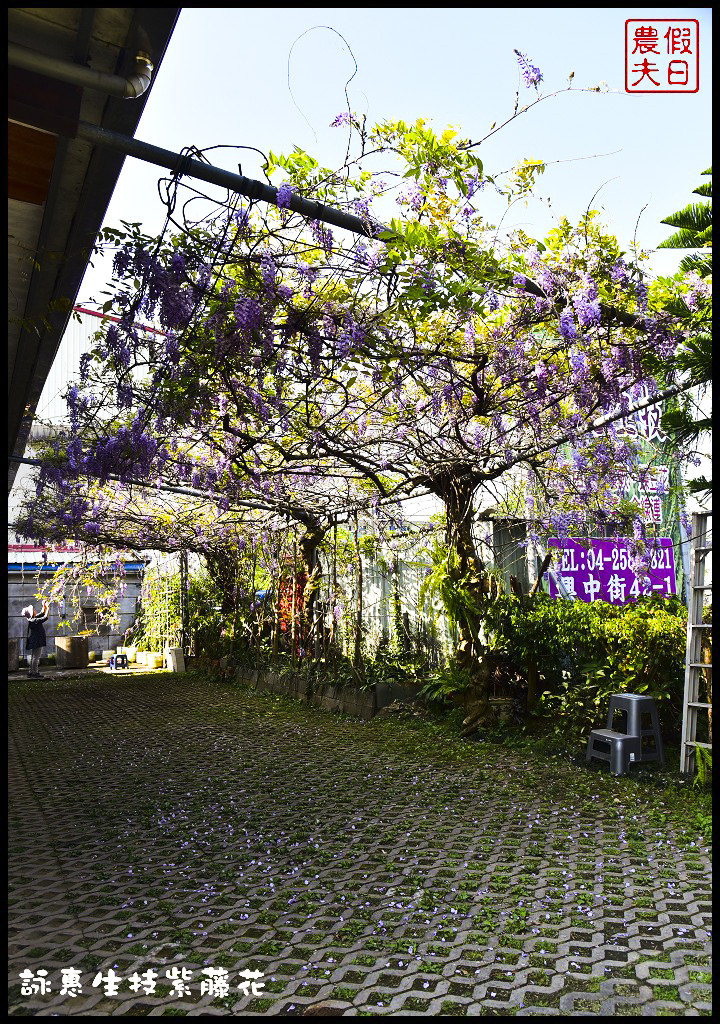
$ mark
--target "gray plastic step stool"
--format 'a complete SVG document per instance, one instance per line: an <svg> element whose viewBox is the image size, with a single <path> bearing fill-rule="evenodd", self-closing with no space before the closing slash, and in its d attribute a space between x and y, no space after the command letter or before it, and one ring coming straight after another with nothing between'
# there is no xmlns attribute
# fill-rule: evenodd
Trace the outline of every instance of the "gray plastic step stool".
<svg viewBox="0 0 720 1024"><path fill-rule="evenodd" d="M631 736L640 737L640 747L639 756L631 757L631 761L649 762L656 761L664 766L664 754L655 699L647 695L627 694L614 694L610 698L607 722L607 729L619 731ZM615 716L618 711L625 715L625 727L619 729L615 721ZM647 738L651 738L654 744L650 748L642 741ZM649 716L649 725L643 728L643 716Z"/></svg>
<svg viewBox="0 0 720 1024"><path fill-rule="evenodd" d="M109 665L112 670L116 670L122 668L128 669L128 660L126 654L122 653L123 654L114 654L109 661Z"/></svg>
<svg viewBox="0 0 720 1024"><path fill-rule="evenodd" d="M611 772L619 776L628 773L630 762L639 760L641 745L641 739L637 736L632 736L609 729L594 729L589 735L586 753L586 762L593 758L609 762Z"/></svg>

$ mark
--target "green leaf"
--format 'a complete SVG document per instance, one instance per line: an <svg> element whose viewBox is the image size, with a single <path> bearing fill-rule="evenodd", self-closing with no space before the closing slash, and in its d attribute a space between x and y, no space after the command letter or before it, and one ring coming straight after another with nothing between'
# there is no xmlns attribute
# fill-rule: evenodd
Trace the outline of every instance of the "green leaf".
<svg viewBox="0 0 720 1024"><path fill-rule="evenodd" d="M712 219L712 213L710 204L706 203L702 204L691 204L682 210L670 215L661 221L661 223L674 227L682 228L690 231L699 232L710 226Z"/></svg>
<svg viewBox="0 0 720 1024"><path fill-rule="evenodd" d="M672 249L693 248L702 248L703 244L700 240L698 233L694 230L687 228L683 228L658 245L658 248Z"/></svg>

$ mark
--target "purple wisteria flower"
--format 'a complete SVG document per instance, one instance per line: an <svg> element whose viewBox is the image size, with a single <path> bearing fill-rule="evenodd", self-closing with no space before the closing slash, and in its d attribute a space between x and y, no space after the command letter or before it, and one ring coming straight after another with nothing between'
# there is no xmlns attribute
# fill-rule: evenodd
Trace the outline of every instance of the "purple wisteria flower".
<svg viewBox="0 0 720 1024"><path fill-rule="evenodd" d="M136 262L136 252L134 247L127 243L119 249L114 258L113 263L113 276L119 278L125 276L128 271Z"/></svg>
<svg viewBox="0 0 720 1024"><path fill-rule="evenodd" d="M272 254L266 249L261 256L261 274L265 291L269 294L273 293L275 289L276 267Z"/></svg>
<svg viewBox="0 0 720 1024"><path fill-rule="evenodd" d="M293 194L292 186L288 182L284 182L277 188L277 204L280 209L290 209L290 201Z"/></svg>
<svg viewBox="0 0 720 1024"><path fill-rule="evenodd" d="M178 284L183 281L185 273L185 258L180 252L176 252L171 259L171 272Z"/></svg>
<svg viewBox="0 0 720 1024"><path fill-rule="evenodd" d="M560 331L563 337L570 339L577 337L577 332L572 311L568 309L564 309L560 316Z"/></svg>
<svg viewBox="0 0 720 1024"><path fill-rule="evenodd" d="M536 86L543 80L543 76L539 69L530 62L526 55L515 49L514 51L516 55L525 83L527 87Z"/></svg>
<svg viewBox="0 0 720 1024"><path fill-rule="evenodd" d="M627 265L622 260L618 260L613 266L610 271L610 276L614 283L623 284L627 283L629 272Z"/></svg>
<svg viewBox="0 0 720 1024"><path fill-rule="evenodd" d="M681 511L679 516L682 527L685 534L686 538L691 538L693 531L692 523L689 517L685 511Z"/></svg>
<svg viewBox="0 0 720 1024"><path fill-rule="evenodd" d="M356 247L356 250L360 263L368 269L374 271L379 267L381 263L386 250L383 246L368 247L365 243L359 242Z"/></svg>
<svg viewBox="0 0 720 1024"><path fill-rule="evenodd" d="M325 251L326 255L330 255L332 251L333 239L333 233L329 228L325 229L320 221L313 220L308 222L313 237L318 244L322 245Z"/></svg>
<svg viewBox="0 0 720 1024"><path fill-rule="evenodd" d="M635 289L637 300L639 310L647 310L647 301L648 289L643 281L638 281L635 286Z"/></svg>
<svg viewBox="0 0 720 1024"><path fill-rule="evenodd" d="M535 279L546 295L550 295L554 292L558 285L558 281L555 275L545 266L540 265L536 270L536 275Z"/></svg>
<svg viewBox="0 0 720 1024"><path fill-rule="evenodd" d="M573 297L573 304L577 314L579 324L583 327L588 327L601 322L601 314L600 303L597 298L590 298L588 294L580 294Z"/></svg>
<svg viewBox="0 0 720 1024"><path fill-rule="evenodd" d="M133 392L132 387L127 381L121 381L116 386L116 399L118 408L131 408L133 403Z"/></svg>
<svg viewBox="0 0 720 1024"><path fill-rule="evenodd" d="M547 364L539 363L535 367L535 372L537 379L537 389L540 396L544 398L547 388L548 376L549 376Z"/></svg>
<svg viewBox="0 0 720 1024"><path fill-rule="evenodd" d="M435 274L433 269L430 265L426 267L419 267L416 274L422 287L424 293L427 295L431 294L435 286Z"/></svg>
<svg viewBox="0 0 720 1024"><path fill-rule="evenodd" d="M350 314L345 318L342 331L339 335L337 340L336 353L339 358L344 358L352 351L363 342L365 335L365 331L360 325L356 323Z"/></svg>
<svg viewBox="0 0 720 1024"><path fill-rule="evenodd" d="M498 309L500 305L500 301L498 296L492 288L488 288L485 294L485 298L487 309L490 311L494 311Z"/></svg>
<svg viewBox="0 0 720 1024"><path fill-rule="evenodd" d="M311 284L315 282L320 275L318 270L309 264L303 261L299 261L297 265L297 272L300 277Z"/></svg>
<svg viewBox="0 0 720 1024"><path fill-rule="evenodd" d="M356 212L362 217L369 219L370 215L370 204L372 200L369 198L358 198L353 201L353 206Z"/></svg>
<svg viewBox="0 0 720 1024"><path fill-rule="evenodd" d="M330 127L336 127L346 125L350 125L351 121L351 116L349 111L343 111L335 117L335 119L331 122Z"/></svg>
<svg viewBox="0 0 720 1024"><path fill-rule="evenodd" d="M574 372L580 376L585 374L587 367L587 358L585 353L574 350L570 352L570 362Z"/></svg>
<svg viewBox="0 0 720 1024"><path fill-rule="evenodd" d="M179 343L177 337L171 333L167 334L165 348L167 358L171 364L175 364L179 361L180 355Z"/></svg>
<svg viewBox="0 0 720 1024"><path fill-rule="evenodd" d="M176 328L181 329L185 328L193 312L195 304L192 292L188 288L170 287L163 292L160 298L160 305L159 316L162 326L166 328Z"/></svg>
<svg viewBox="0 0 720 1024"><path fill-rule="evenodd" d="M462 179L466 187L467 191L466 195L468 200L472 198L476 191L484 189L486 183L478 172L473 172L475 173L462 175Z"/></svg>
<svg viewBox="0 0 720 1024"><path fill-rule="evenodd" d="M235 316L238 327L241 334L246 335L253 330L259 329L263 324L263 311L261 305L254 299L249 297L245 297L238 300L234 308Z"/></svg>
<svg viewBox="0 0 720 1024"><path fill-rule="evenodd" d="M709 283L701 278L697 273L692 272L686 275L686 281L690 286L690 290L685 296L685 301L687 305L692 311L712 294L712 289Z"/></svg>
<svg viewBox="0 0 720 1024"><path fill-rule="evenodd" d="M92 354L89 352L81 354L79 366L80 377L83 379L87 378L92 360Z"/></svg>
<svg viewBox="0 0 720 1024"><path fill-rule="evenodd" d="M397 196L396 201L399 205L407 205L415 212L419 212L422 207L425 197L424 193L418 183L412 183L402 190Z"/></svg>

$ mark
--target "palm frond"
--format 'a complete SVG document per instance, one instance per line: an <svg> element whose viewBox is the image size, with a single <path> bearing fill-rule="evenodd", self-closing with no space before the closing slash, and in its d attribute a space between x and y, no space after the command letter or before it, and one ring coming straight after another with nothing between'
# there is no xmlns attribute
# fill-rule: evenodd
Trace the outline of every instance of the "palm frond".
<svg viewBox="0 0 720 1024"><path fill-rule="evenodd" d="M679 267L684 272L696 272L702 279L712 275L712 257L701 255L696 253L692 253L681 260Z"/></svg>
<svg viewBox="0 0 720 1024"><path fill-rule="evenodd" d="M659 244L657 248L669 248L673 249L694 248L704 248L698 237L698 232L688 228L682 228L667 239Z"/></svg>
<svg viewBox="0 0 720 1024"><path fill-rule="evenodd" d="M679 368L690 373L693 385L701 385L709 382L712 378L712 368L713 364L712 351L712 335L704 333L699 333L693 338L689 338L677 354L676 361Z"/></svg>
<svg viewBox="0 0 720 1024"><path fill-rule="evenodd" d="M712 211L710 203L692 203L682 210L671 214L660 222L670 226L697 232L705 230L712 222Z"/></svg>
<svg viewBox="0 0 720 1024"><path fill-rule="evenodd" d="M712 493L712 481L704 477L700 477L686 483L687 489L690 494L698 495L704 498L709 498Z"/></svg>

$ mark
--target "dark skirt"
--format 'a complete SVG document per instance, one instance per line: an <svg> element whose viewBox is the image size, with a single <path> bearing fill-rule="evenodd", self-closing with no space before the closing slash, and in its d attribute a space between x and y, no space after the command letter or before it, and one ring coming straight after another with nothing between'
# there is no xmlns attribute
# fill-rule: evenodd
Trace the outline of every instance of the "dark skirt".
<svg viewBox="0 0 720 1024"><path fill-rule="evenodd" d="M44 647L47 642L45 630L41 623L31 623L28 626L28 634L26 642L26 650L31 650Z"/></svg>

